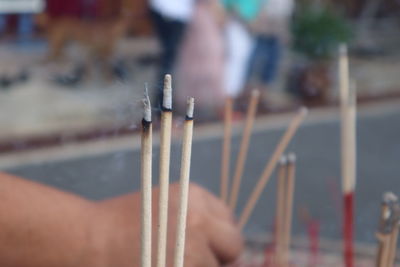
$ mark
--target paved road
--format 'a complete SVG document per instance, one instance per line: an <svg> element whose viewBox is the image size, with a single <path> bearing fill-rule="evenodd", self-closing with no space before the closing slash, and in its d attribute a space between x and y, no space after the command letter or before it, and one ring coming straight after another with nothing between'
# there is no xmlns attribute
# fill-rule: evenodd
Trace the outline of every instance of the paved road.
<svg viewBox="0 0 400 267"><path fill-rule="evenodd" d="M386 190L392 190L396 193L400 193L400 179L398 175L400 168L400 141L400 106L399 109L361 116L358 123L358 185L356 194L357 216L357 240L362 241L374 242L374 232L376 228L381 194ZM298 176L295 197L295 207L307 207L315 218L321 221L322 234L327 237L339 238L340 234L341 211L339 153L339 126L336 120L308 124L301 128L290 147L298 156ZM15 167L7 170L13 173L76 193L92 199L100 199L117 195L136 190L139 186L139 151L123 150L116 152L89 157L76 158L57 162ZM214 192L218 192L221 141L219 136L195 141L193 149L192 180L205 186ZM250 149L251 155L247 163L238 209L240 211L246 199L257 180L274 147L282 133L282 129L255 132ZM264 232L271 229L274 214L275 184L275 177L269 184L246 229L248 233ZM173 177L177 177L179 172L179 158L180 150L178 145L174 145L172 152L173 157L172 171ZM295 213L294 218L294 230L296 234L305 234L305 230ZM240 138L235 136L233 151L237 152ZM155 151L155 164L157 164L157 151Z"/></svg>

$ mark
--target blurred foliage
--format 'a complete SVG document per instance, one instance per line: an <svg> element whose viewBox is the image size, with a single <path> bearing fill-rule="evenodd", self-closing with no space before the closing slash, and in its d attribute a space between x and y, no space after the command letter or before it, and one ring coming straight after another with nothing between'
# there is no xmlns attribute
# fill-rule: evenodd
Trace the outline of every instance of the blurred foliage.
<svg viewBox="0 0 400 267"><path fill-rule="evenodd" d="M338 44L347 42L351 39L352 31L350 24L346 20L344 16L342 16L331 7L320 5L300 4L297 9L292 22L292 30L294 50L313 60L324 59L330 59L337 50Z"/></svg>

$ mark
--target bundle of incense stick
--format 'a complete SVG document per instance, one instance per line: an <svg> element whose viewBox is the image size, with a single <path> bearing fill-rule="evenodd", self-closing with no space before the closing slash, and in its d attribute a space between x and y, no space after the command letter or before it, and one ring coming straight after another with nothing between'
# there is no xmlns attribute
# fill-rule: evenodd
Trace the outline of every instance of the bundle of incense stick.
<svg viewBox="0 0 400 267"><path fill-rule="evenodd" d="M344 212L343 217L343 231L344 249L343 253L345 265L347 267L353 267L354 263L353 256L353 248L354 200L354 193L356 181L356 94L354 86L350 86L349 77L349 65L348 61L347 48L344 44L340 46L339 69L340 99L341 115L341 154L342 176L343 204L343 208Z"/></svg>
<svg viewBox="0 0 400 267"><path fill-rule="evenodd" d="M257 203L275 168L280 158L286 149L300 125L305 118L309 110L303 107L297 113L290 123L288 127L274 151L270 159L266 165L263 171L259 180L249 198L239 219L239 228L243 229L250 217Z"/></svg>
<svg viewBox="0 0 400 267"><path fill-rule="evenodd" d="M233 211L235 209L241 180L247 155L250 139L257 110L260 94L258 90L252 90L250 101L248 108L244 128L238 156L236 164L231 193L228 195L229 187L229 179L230 157L231 144L232 126L233 100L230 96L225 100L224 117L224 130L222 154L221 167L221 198L226 204L227 202Z"/></svg>
<svg viewBox="0 0 400 267"><path fill-rule="evenodd" d="M141 194L142 198L141 211L141 267L152 267L151 249L152 230L152 205L151 201L152 195L152 133L151 108L149 97L146 89L145 97L143 101L144 105L144 114L142 122L141 151ZM157 267L166 266L167 215L168 211L168 193L170 154L171 124L172 109L171 92L171 76L167 75L165 79L161 129L160 158L160 215L158 227ZM180 193L177 222L176 241L174 260L174 267L184 267L184 255L186 222L188 199L191 153L193 130L193 122L194 98L189 98L187 107L186 118L184 125L181 163L180 184Z"/></svg>
<svg viewBox="0 0 400 267"><path fill-rule="evenodd" d="M377 267L393 267L394 265L397 247L397 243L399 231L400 213L400 207L397 196L389 192L384 194L383 199L381 211L380 226L377 235L378 241L379 243L376 264Z"/></svg>
<svg viewBox="0 0 400 267"><path fill-rule="evenodd" d="M293 207L294 184L295 180L295 164L296 158L295 154L291 153L286 157L283 155L279 163L277 187L276 216L275 246L274 266L283 267L289 266L290 254L291 230Z"/></svg>

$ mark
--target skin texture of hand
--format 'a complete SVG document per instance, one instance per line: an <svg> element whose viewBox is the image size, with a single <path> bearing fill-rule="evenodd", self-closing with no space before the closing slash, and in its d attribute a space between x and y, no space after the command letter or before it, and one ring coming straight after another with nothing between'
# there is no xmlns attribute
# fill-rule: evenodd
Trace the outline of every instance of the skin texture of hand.
<svg viewBox="0 0 400 267"><path fill-rule="evenodd" d="M208 267L221 266L237 259L243 249L243 241L239 230L235 223L232 215L226 206L217 198L199 186L192 184L190 186L186 234L185 257L185 267ZM134 267L140 267L140 192L105 201L100 204L100 219L103 223L98 231L107 235L107 241L101 246L108 252L105 266ZM177 213L179 205L179 184L172 184L170 188L167 253L167 266L173 266L173 260L177 219ZM155 266L158 213L158 190L156 187L153 191L153 213L153 234L152 238L153 266Z"/></svg>
<svg viewBox="0 0 400 267"><path fill-rule="evenodd" d="M0 266L17 267L140 267L140 193L131 194L99 202L92 202L75 195L4 173L0 173ZM199 186L191 185L189 193L185 267L209 267L218 266L235 260L240 254L242 247L241 235L226 206L219 200ZM175 184L170 186L167 266L173 266L173 257L178 206L179 186ZM155 251L157 239L158 190L156 187L153 191L153 264L155 264Z"/></svg>

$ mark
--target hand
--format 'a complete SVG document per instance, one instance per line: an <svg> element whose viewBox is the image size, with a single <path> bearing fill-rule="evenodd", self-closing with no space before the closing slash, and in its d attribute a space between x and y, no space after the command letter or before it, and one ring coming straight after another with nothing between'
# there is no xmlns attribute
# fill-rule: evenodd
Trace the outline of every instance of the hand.
<svg viewBox="0 0 400 267"><path fill-rule="evenodd" d="M185 267L210 267L219 266L234 261L241 254L243 243L240 231L234 222L233 216L226 206L217 198L199 186L190 184L185 250ZM106 259L104 267L116 266L121 267L140 267L140 192L105 201L99 204L100 217L96 220L101 222L97 229L99 236L104 237L99 239L99 246L105 250ZM172 184L169 191L169 206L167 256L167 266L173 266L173 260L177 219L177 213L179 205L179 184ZM152 205L153 209L153 236L152 240L153 266L155 266L156 258L157 229L158 215L158 197L159 191L157 187L153 191Z"/></svg>

